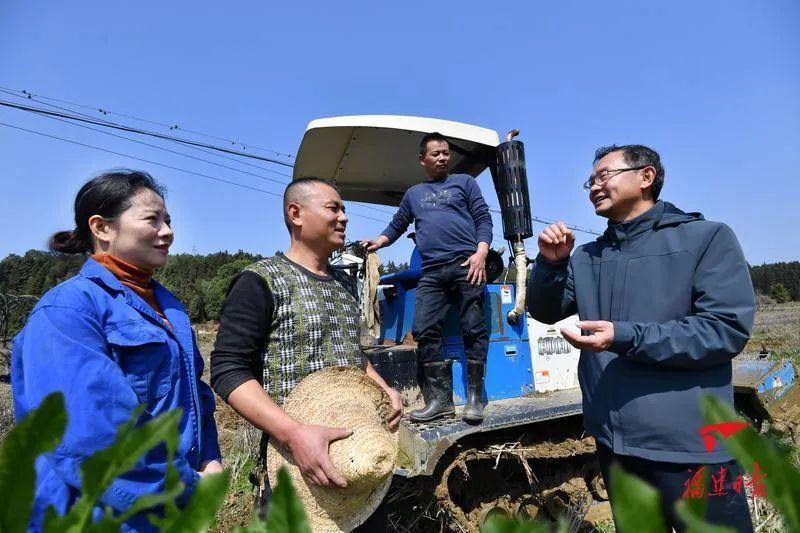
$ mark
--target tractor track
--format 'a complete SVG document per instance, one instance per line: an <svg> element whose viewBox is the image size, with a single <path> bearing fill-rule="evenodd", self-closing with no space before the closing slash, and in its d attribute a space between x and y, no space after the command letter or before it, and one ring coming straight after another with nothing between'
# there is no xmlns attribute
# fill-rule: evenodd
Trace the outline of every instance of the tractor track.
<svg viewBox="0 0 800 533"><path fill-rule="evenodd" d="M388 500L390 521L394 531L437 531L478 532L482 524L492 515L500 514L555 521L564 516L570 524L570 532L591 531L597 523L610 518L610 507L595 458L594 438L583 435L579 425L554 423L546 427L540 424L528 426L526 431L504 444L477 439L456 445L441 462L443 466L432 476L397 480Z"/></svg>

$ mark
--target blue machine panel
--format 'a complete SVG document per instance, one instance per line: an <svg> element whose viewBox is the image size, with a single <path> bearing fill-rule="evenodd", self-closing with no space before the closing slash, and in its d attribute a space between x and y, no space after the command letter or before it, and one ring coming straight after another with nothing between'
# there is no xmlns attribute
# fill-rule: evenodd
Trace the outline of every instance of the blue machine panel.
<svg viewBox="0 0 800 533"><path fill-rule="evenodd" d="M406 335L410 335L413 323L414 301L415 288L407 289L404 283L395 283L393 293L379 292L379 300L381 311L381 340L397 344L403 343Z"/></svg>
<svg viewBox="0 0 800 533"><path fill-rule="evenodd" d="M533 391L533 383L530 348L526 321L524 317L517 325L508 324L506 315L512 309L515 296L514 285L491 284L486 286L485 299L485 319L490 333L485 385L488 400L494 400L517 397ZM413 322L414 299L415 289L412 284L398 281L395 285L395 291L381 298L382 321L382 338L393 343L402 343L410 334ZM444 357L453 360L454 384L454 396L457 404L464 404L466 379L466 361L457 306L451 306L446 319L444 329Z"/></svg>

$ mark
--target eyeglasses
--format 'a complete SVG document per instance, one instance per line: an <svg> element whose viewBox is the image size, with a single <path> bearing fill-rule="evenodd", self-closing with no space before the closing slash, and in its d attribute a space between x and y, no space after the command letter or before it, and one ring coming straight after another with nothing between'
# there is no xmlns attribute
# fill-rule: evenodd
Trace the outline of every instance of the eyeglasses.
<svg viewBox="0 0 800 533"><path fill-rule="evenodd" d="M637 170L641 170L652 165L646 165L644 166L616 169L604 169L596 175L592 175L584 182L583 187L585 190L589 190L594 185L602 186L613 176L626 171Z"/></svg>

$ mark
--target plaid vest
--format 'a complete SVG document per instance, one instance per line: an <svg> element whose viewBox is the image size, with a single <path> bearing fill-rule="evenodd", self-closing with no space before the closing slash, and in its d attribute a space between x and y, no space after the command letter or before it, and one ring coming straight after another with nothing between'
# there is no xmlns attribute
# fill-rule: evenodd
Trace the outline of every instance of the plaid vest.
<svg viewBox="0 0 800 533"><path fill-rule="evenodd" d="M356 296L357 292L355 280L343 272L330 268L331 279L321 279L295 265L279 252L274 256L257 262L244 269L257 273L266 281L273 295L274 306L268 342L263 357L263 386L268 395L280 406L299 381L309 374L329 366L362 366L362 350L360 344L360 307Z"/></svg>

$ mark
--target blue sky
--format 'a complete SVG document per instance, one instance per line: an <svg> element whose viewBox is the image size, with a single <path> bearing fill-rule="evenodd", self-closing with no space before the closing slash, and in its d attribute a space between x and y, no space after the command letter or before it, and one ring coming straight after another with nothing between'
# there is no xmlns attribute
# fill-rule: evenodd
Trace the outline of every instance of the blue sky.
<svg viewBox="0 0 800 533"><path fill-rule="evenodd" d="M662 197L689 211L697 211L733 226L751 263L800 259L800 183L800 3L791 0L747 1L452 3L318 2L31 2L7 0L0 3L0 85L166 123L295 154L308 122L320 117L355 114L402 114L434 117L474 124L504 132L519 127L525 142L534 215L602 230L606 221L595 216L581 185L598 145L642 142L660 151L667 171ZM177 235L173 251L206 253L226 249L271 254L287 245L278 198L0 126L0 213L0 257L42 247L52 232L73 227L71 208L76 190L94 172L118 166L147 169L165 185ZM0 108L0 121L279 193L282 185L17 111ZM377 235L385 224L360 217L357 213L388 220L390 215L351 205L350 239ZM410 251L404 239L383 254L385 259L404 260ZM490 205L498 205L487 173L478 180ZM279 175L221 160L226 164L284 181ZM166 128L127 121L166 133Z"/></svg>

